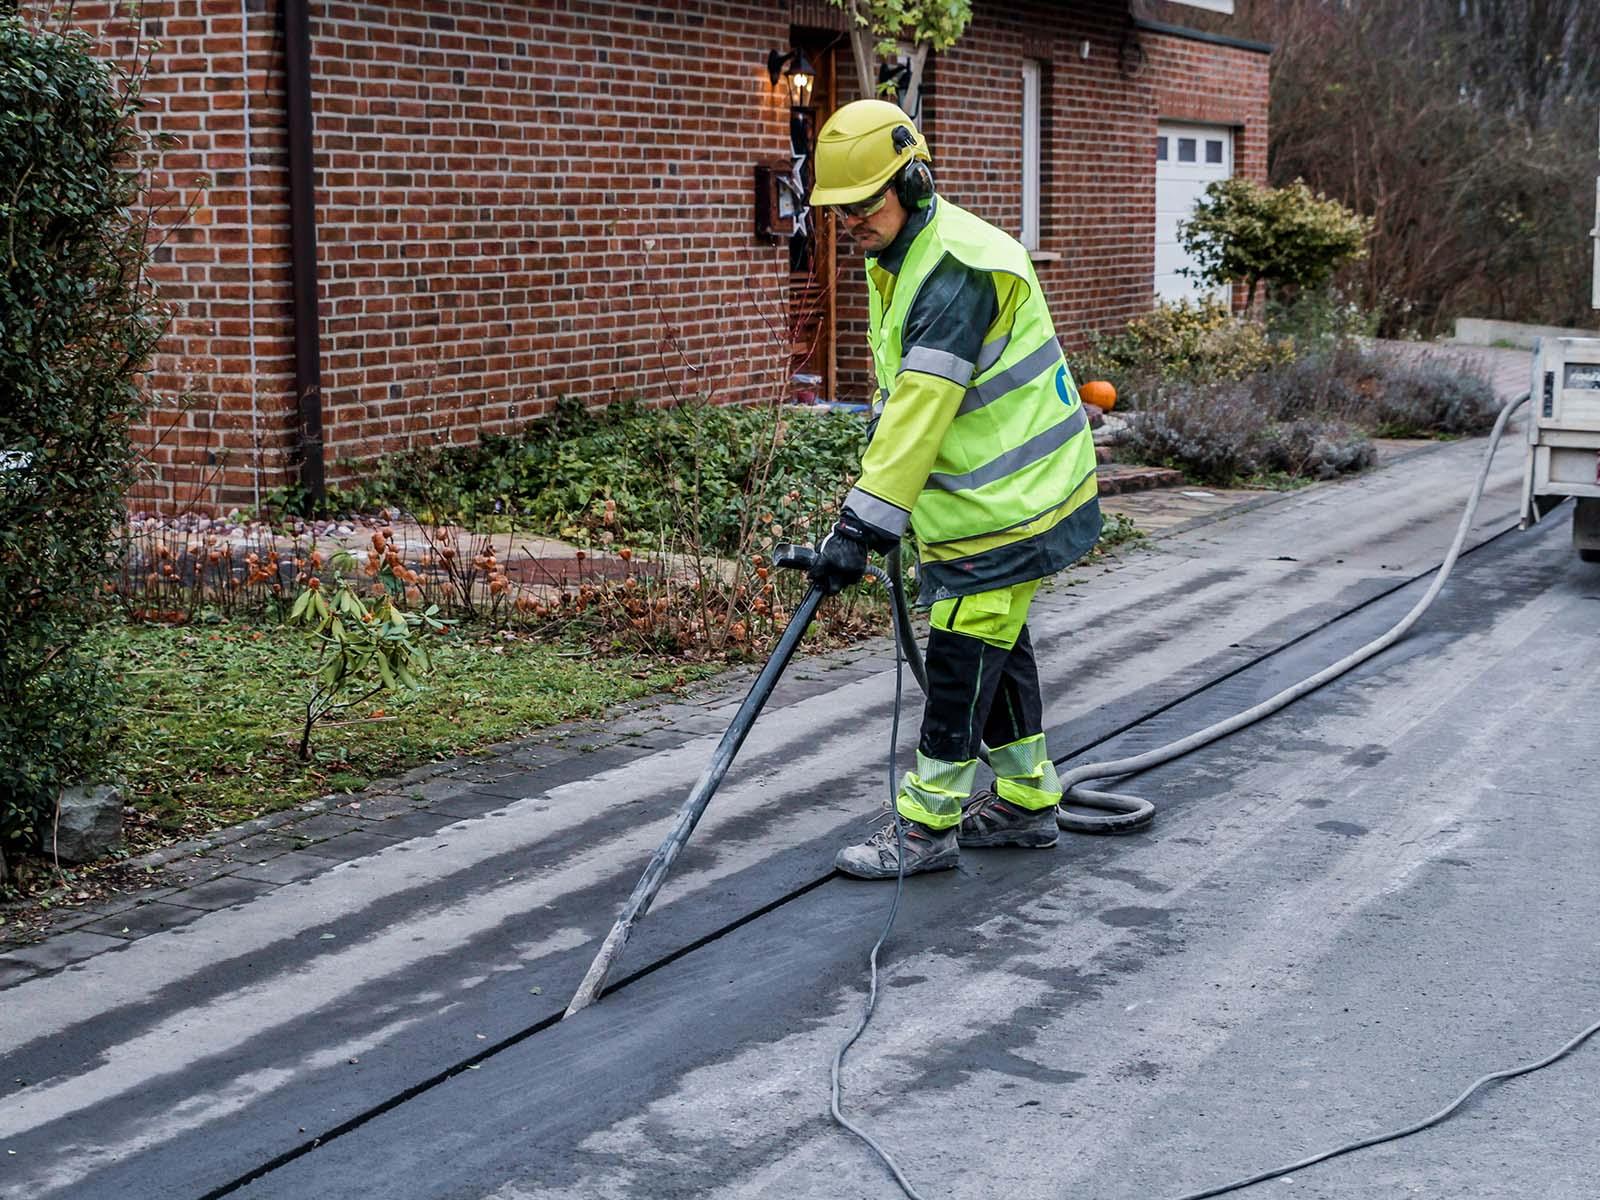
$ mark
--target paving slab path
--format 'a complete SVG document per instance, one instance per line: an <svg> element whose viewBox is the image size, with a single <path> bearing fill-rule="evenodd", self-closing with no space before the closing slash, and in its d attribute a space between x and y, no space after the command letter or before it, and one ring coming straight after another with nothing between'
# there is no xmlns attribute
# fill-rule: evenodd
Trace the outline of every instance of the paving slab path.
<svg viewBox="0 0 1600 1200"><path fill-rule="evenodd" d="M0 1197L219 1197L894 1196L879 1165L826 1120L827 1062L860 1006L866 959L890 893L832 875L831 855L883 798L894 676L880 643L799 663L785 680L598 1006L565 1023L558 1014L740 699L735 685L593 730L592 750L533 744L453 774L418 778L300 834L267 828L211 850L212 878L0 957ZM1600 1004L1591 846L1600 822L1587 781L1600 766L1592 616L1600 575L1571 556L1558 522L1514 534L1520 447L1507 447L1442 608L1395 650L1261 727L1137 780L1162 809L1152 830L1123 840L1066 839L1056 852L968 853L959 872L912 881L887 961L883 1011L847 1070L847 1104L895 1147L929 1196L1158 1196L1250 1170L1436 1107L1475 1074L1550 1050ZM1362 643L1405 610L1447 544L1483 441L1428 446L1354 480L1283 494L1187 523L1120 561L1073 572L1040 597L1034 627L1057 756L1131 754L1246 706ZM1480 1109L1427 1148L1397 1147L1298 1181L1298 1195L1588 1196L1600 1159L1580 1125L1594 1058L1519 1085L1520 1106Z"/></svg>

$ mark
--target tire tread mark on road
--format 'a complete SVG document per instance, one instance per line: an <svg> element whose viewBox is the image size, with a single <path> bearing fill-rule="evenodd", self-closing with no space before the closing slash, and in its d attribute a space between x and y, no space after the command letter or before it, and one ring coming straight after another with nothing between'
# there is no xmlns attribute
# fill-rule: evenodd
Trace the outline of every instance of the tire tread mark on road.
<svg viewBox="0 0 1600 1200"><path fill-rule="evenodd" d="M356 1114L336 1126L285 1151L245 1173L204 1193L196 1200L220 1200L293 1161L395 1109L435 1087L559 1023L563 1015L555 1013L453 1065ZM1059 766L1209 691L1436 572L1437 566L1403 579L1289 639L1192 688L1136 718L1055 758ZM803 884L731 922L716 929L619 979L606 990L612 994L832 881L839 872L833 871ZM1463 551L1462 558L1495 542L1518 527L1513 523Z"/></svg>

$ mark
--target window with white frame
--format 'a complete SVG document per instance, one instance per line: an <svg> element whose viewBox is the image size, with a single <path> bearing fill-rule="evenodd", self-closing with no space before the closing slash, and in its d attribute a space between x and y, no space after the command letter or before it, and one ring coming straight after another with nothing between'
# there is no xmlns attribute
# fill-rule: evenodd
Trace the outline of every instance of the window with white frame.
<svg viewBox="0 0 1600 1200"><path fill-rule="evenodd" d="M1042 73L1041 64L1035 60L1025 60L1022 69L1022 206L1020 241L1027 250L1034 251L1040 249L1042 166L1041 137L1041 95Z"/></svg>

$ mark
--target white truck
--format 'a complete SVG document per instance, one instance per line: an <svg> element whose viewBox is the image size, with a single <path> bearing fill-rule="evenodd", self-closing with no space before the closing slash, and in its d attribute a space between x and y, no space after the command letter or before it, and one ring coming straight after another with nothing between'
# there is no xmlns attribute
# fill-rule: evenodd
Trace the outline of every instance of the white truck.
<svg viewBox="0 0 1600 1200"><path fill-rule="evenodd" d="M1574 497L1573 544L1583 561L1600 563L1600 338L1548 337L1540 339L1535 352L1528 424L1529 448L1523 491L1522 528L1535 523L1566 497Z"/></svg>

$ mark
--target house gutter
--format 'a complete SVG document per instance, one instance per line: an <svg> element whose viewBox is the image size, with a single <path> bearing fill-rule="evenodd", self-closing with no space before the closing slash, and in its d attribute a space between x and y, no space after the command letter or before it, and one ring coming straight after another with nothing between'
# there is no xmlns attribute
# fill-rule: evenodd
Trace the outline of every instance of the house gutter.
<svg viewBox="0 0 1600 1200"><path fill-rule="evenodd" d="M292 311L301 485L307 502L320 507L326 498L320 353L318 275L309 16L307 0L283 0L282 13L285 56L292 284Z"/></svg>
<svg viewBox="0 0 1600 1200"><path fill-rule="evenodd" d="M1135 16L1132 22L1135 28L1143 31L1177 37L1182 39L1269 55L1273 50L1273 44L1198 30L1143 18Z"/></svg>

